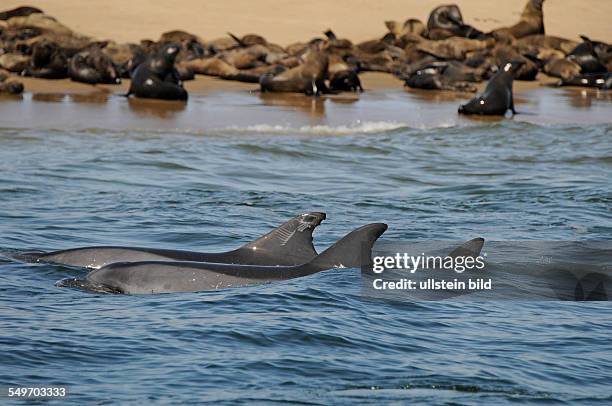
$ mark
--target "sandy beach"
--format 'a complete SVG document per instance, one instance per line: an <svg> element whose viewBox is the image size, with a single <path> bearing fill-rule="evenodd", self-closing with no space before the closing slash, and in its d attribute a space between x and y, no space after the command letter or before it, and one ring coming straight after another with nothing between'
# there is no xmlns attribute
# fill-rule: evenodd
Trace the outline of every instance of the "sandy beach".
<svg viewBox="0 0 612 406"><path fill-rule="evenodd" d="M89 119L79 121L81 127L104 126L108 118L118 127L131 126L136 119L145 127L208 129L276 122L294 125L351 125L357 122L397 122L423 127L451 124L472 119L456 118L457 105L474 97L472 93L408 90L399 79L390 74L366 72L360 75L366 92L362 94L345 93L314 100L303 95L261 95L257 84L235 82L200 75L184 84L193 97L187 105L147 100L129 100L129 109L120 108L127 102L122 96L129 89L129 79L124 79L121 85L88 85L68 80L47 80L23 77L26 93L21 97L3 97L0 119L19 127L19 111L37 111L32 120L48 125L47 119L61 127L61 117L85 114ZM384 0L373 5L364 1L310 2L238 1L184 1L180 6L159 0L109 1L102 7L84 7L82 2L73 0L63 1L33 0L27 4L40 8L75 31L95 38L137 43L146 38L157 40L162 32L178 29L197 34L205 41L225 36L228 31L236 34L257 33L274 42L284 45L320 36L327 27L355 42L381 37L386 31L384 21L418 18L426 22L430 11L438 5L438 1ZM609 106L611 94L590 89L573 88L555 89L550 86L558 81L540 72L536 81L515 81L516 103L530 113L516 117L517 121L538 122L608 122L606 110ZM572 0L565 1L549 0L544 5L545 27L548 34L575 39L582 33L603 41L612 41L612 33L607 16L612 14L612 2L593 0L584 1ZM492 2L481 0L464 0L458 2L466 22L485 31L513 24L519 17L525 2ZM207 108L216 111L201 120L201 97L207 97ZM3 9L24 5L19 0L3 1ZM244 114L234 115L235 106L243 106ZM484 81L477 86L480 91L486 86ZM261 111L250 109L253 105L262 107ZM406 111L418 112L407 117Z"/></svg>
<svg viewBox="0 0 612 406"><path fill-rule="evenodd" d="M357 42L380 37L386 32L384 21L417 18L426 22L431 10L444 2L437 0L382 0L375 2L359 0L340 0L331 2L318 0L301 1L291 0L282 1L268 0L251 1L245 0L222 1L218 0L197 1L186 0L179 3L161 0L108 0L102 5L75 0L30 0L27 5L38 7L78 32L100 39L113 39L120 42L137 42L145 38L156 40L165 31L180 29L196 34L207 40L225 36L228 31L238 34L257 33L274 42L284 45L318 36L327 28L332 28L341 36ZM544 3L545 26L547 34L576 39L582 34L603 41L612 41L609 17L612 13L612 2L605 0L549 0ZM524 6L524 1L461 0L456 2L461 9L465 21L484 31L516 23ZM1 3L3 9L24 5L21 0L6 0Z"/></svg>

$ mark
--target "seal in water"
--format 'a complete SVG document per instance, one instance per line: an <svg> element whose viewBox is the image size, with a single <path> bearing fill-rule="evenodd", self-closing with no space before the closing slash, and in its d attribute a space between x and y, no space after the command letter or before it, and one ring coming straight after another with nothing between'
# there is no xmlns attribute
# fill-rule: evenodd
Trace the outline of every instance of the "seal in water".
<svg viewBox="0 0 612 406"><path fill-rule="evenodd" d="M220 253L205 253L175 250L134 247L108 246L99 246L78 248L39 254L24 254L24 258L31 261L44 262L91 268L99 268L115 262L126 262L164 260L210 262L262 265L297 265L305 263L314 258L317 254L312 242L312 234L314 230L326 217L326 213L316 212L308 212L295 217L258 239L232 251Z"/></svg>
<svg viewBox="0 0 612 406"><path fill-rule="evenodd" d="M76 286L102 292L133 294L149 294L179 292L192 292L214 290L255 285L307 276L332 268L355 268L371 264L371 250L374 243L387 230L387 225L382 223L373 223L354 230L322 253L307 263L295 266L269 266L221 263L152 261L119 263L111 264L89 273L83 281L73 280L59 282L61 286Z"/></svg>
<svg viewBox="0 0 612 406"><path fill-rule="evenodd" d="M473 99L466 104L460 106L458 111L460 114L497 115L504 115L509 108L513 114L516 114L513 101L513 92L512 88L513 82L513 72L522 65L523 61L512 61L506 63L488 82L483 94Z"/></svg>
<svg viewBox="0 0 612 406"><path fill-rule="evenodd" d="M136 67L133 72L129 91L127 96L132 95L143 98L150 98L172 100L187 100L188 96L187 92L183 87L177 71L174 66L176 57L180 49L176 44L168 44L161 49L157 54L150 57Z"/></svg>

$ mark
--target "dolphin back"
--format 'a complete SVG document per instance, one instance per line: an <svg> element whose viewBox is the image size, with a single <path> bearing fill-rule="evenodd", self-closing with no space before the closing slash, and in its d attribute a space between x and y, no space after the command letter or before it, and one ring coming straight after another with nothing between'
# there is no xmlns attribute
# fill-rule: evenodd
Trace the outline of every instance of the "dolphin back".
<svg viewBox="0 0 612 406"><path fill-rule="evenodd" d="M318 255L313 245L313 231L326 217L326 213L316 212L307 212L291 219L265 235L254 241L247 244L236 250L220 253L208 253L139 247L100 246L84 247L45 253L32 253L25 257L26 262L44 262L96 269L116 262L134 262L164 260L229 263L273 266L278 265L300 265L308 262Z"/></svg>

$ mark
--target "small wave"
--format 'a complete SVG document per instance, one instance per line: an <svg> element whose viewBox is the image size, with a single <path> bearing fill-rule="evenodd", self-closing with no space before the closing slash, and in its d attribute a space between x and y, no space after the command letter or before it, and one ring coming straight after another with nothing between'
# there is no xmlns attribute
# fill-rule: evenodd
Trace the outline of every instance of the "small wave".
<svg viewBox="0 0 612 406"><path fill-rule="evenodd" d="M409 128L406 124L397 122L379 121L366 121L364 122L358 121L352 124L335 126L325 125L309 125L297 127L293 127L288 125L281 125L261 124L242 127L238 126L231 126L219 131L229 131L239 133L285 134L300 134L323 135L367 134L376 133L382 133Z"/></svg>

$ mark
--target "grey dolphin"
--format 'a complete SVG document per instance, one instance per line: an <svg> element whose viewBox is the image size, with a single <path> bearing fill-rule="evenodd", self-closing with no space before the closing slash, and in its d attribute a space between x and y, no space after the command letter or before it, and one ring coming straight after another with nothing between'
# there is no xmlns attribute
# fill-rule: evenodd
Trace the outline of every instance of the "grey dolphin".
<svg viewBox="0 0 612 406"><path fill-rule="evenodd" d="M293 218L262 237L235 250L221 253L206 253L176 250L137 247L101 246L85 247L51 252L42 254L36 253L25 254L24 258L31 261L52 263L96 269L115 262L130 262L163 260L209 262L261 265L297 265L305 263L314 258L317 254L312 242L312 234L315 228L326 218L326 214L321 212L307 212Z"/></svg>
<svg viewBox="0 0 612 406"><path fill-rule="evenodd" d="M194 262L182 261L175 262L167 261L153 261L118 263L111 264L89 273L84 280L70 280L58 282L58 286L80 287L102 292L133 294L146 294L205 291L261 284L301 277L317 273L332 268L354 268L371 264L371 250L374 243L387 228L385 223L373 223L354 230L315 258L305 264L294 266L267 266Z"/></svg>

